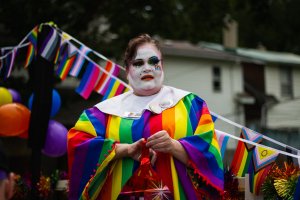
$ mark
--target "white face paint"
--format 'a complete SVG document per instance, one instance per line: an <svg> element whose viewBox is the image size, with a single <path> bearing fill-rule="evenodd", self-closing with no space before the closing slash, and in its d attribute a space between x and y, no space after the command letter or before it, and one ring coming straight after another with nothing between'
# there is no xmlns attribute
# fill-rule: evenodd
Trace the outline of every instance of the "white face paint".
<svg viewBox="0 0 300 200"><path fill-rule="evenodd" d="M161 54L154 45L148 43L143 45L138 48L136 56L129 67L128 73L127 77L129 81L129 83L132 87L136 95L145 96L152 95L158 92L161 88L163 83L164 75L160 60L157 65L153 65L153 61L158 60L155 58L161 59ZM150 62L148 61L151 57ZM135 64L138 63L138 65Z"/></svg>

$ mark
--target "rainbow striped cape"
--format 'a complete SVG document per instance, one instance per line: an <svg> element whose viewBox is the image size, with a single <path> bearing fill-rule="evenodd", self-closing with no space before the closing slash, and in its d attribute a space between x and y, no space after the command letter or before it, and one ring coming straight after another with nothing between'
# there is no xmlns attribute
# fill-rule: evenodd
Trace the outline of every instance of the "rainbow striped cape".
<svg viewBox="0 0 300 200"><path fill-rule="evenodd" d="M193 94L188 94L173 107L169 108L158 114L153 113L148 110L144 111L141 117L137 119L125 118L104 113L97 108L93 107L84 111L75 125L68 133L68 159L70 180L69 189L69 199L117 199L123 187L133 174L138 167L139 163L130 158L114 159L115 153L114 145L116 142L125 143L132 143L142 138L147 138L158 131L165 130L169 133L171 137L179 141L185 149L189 157L189 166L185 165L168 154L162 153L158 153L157 159L154 166L155 170L173 194L174 199L178 200L185 199L199 199L199 194L201 190L193 177L200 177L203 182L204 187L208 187L210 192L216 194L222 194L224 182L223 171L223 165L217 140L214 131L214 124L206 103L200 98ZM188 171L194 174L187 173Z"/></svg>

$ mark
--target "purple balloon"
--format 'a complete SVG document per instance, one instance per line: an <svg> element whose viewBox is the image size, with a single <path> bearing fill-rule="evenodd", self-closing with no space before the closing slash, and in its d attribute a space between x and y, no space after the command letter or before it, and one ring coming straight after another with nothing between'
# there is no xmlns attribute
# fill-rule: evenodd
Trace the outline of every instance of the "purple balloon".
<svg viewBox="0 0 300 200"><path fill-rule="evenodd" d="M19 92L13 89L9 88L8 90L12 96L14 104L15 103L21 103L22 99L21 101L21 96Z"/></svg>
<svg viewBox="0 0 300 200"><path fill-rule="evenodd" d="M43 153L48 156L53 157L57 157L61 156L65 154L67 150L67 133L68 131L66 127L60 123L54 120L49 120L48 128L46 138L45 144L43 149L42 150Z"/></svg>

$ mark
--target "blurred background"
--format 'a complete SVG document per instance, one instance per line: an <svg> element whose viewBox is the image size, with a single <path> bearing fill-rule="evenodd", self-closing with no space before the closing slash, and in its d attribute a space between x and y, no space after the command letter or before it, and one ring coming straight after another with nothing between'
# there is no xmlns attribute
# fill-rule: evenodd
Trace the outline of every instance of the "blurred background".
<svg viewBox="0 0 300 200"><path fill-rule="evenodd" d="M216 122L216 128L239 137L241 128L234 123L245 126L283 143L299 149L300 127L300 21L299 14L300 0L263 0L259 1L251 0L238 1L234 0L158 0L154 1L126 0L122 1L112 0L75 0L71 1L61 0L10 0L0 2L0 47L4 47L17 45L33 27L41 23L52 21L62 30L80 41L87 46L119 64L123 65L122 59L128 40L142 33L147 33L159 40L161 44L164 57L165 84L173 86L193 92L206 100L211 111L235 123L224 122L219 116ZM74 125L83 109L91 106L101 101L103 96L94 92L86 101L74 91L81 80L69 77L63 81L55 77L55 87L61 98L61 105L57 114L52 118L61 123L68 129ZM19 138L4 138L10 156L12 169L21 174L28 171L30 151L27 147L26 141ZM11 77L6 80L0 80L0 86L17 90L21 95L23 104L28 105L29 98L32 93L28 71L16 63ZM42 167L45 174L50 174L54 169L67 170L67 157L64 155L57 158L44 156L42 160ZM236 146L236 141L229 141L224 159L230 163L232 154ZM119 77L126 82L124 72Z"/></svg>

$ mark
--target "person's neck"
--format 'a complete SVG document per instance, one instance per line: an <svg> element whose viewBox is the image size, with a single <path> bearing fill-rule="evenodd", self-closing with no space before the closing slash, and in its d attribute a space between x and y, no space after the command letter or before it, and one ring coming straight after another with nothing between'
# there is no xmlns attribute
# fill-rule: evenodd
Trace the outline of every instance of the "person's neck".
<svg viewBox="0 0 300 200"><path fill-rule="evenodd" d="M134 91L133 94L137 96L142 97L152 96L157 94L162 90L163 86L157 90L153 91L148 91L150 92L146 91L142 92L138 92Z"/></svg>

